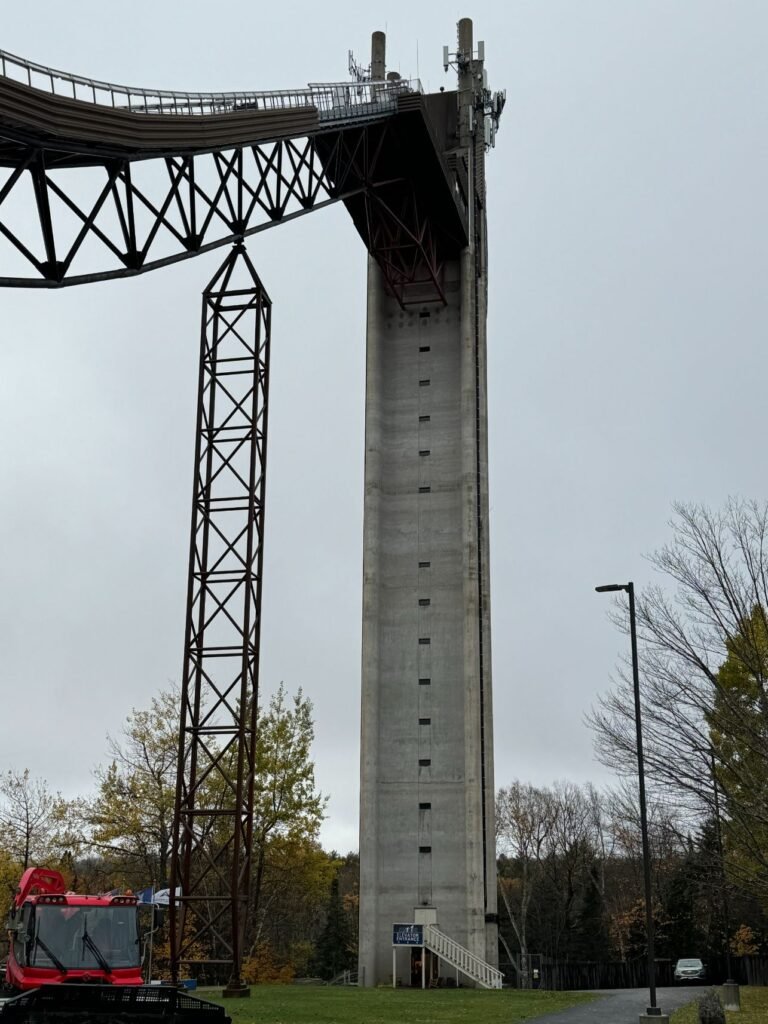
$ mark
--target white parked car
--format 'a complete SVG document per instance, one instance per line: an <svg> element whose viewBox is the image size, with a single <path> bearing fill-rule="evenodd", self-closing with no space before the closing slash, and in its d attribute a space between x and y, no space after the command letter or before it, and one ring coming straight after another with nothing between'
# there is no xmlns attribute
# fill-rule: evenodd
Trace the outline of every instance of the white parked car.
<svg viewBox="0 0 768 1024"><path fill-rule="evenodd" d="M691 958L687 959L681 959L677 961L674 971L674 980L678 983L701 981L706 980L706 968L701 959Z"/></svg>

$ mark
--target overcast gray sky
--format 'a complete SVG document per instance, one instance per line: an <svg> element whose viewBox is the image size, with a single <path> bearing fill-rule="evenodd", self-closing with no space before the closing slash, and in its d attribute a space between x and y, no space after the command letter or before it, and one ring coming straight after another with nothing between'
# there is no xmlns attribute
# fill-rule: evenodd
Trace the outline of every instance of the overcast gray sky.
<svg viewBox="0 0 768 1024"><path fill-rule="evenodd" d="M766 499L764 465L768 129L768 7L763 0L529 0L478 3L473 9L391 0L382 8L339 0L333 4L134 0L127 5L39 0L32 6L2 5L0 47L50 66L131 85L187 89L269 89L345 78L348 48L367 63L371 30L387 28L389 66L411 76L418 70L431 91L454 82L442 72L442 44L454 42L457 17L473 16L494 88L506 87L508 99L496 148L489 158L490 308L489 322L492 594L497 781L609 780L592 756L592 739L582 720L624 649L592 587L598 583L651 578L642 554L664 542L673 499L721 504L730 493ZM200 294L223 256L222 251L137 279L53 292L0 292L0 767L26 767L69 795L91 788L93 766L106 758L105 735L181 673ZM340 850L357 849L357 823L363 465L365 254L343 208L335 207L258 236L248 247L274 302L262 677L264 691L302 686L315 703L317 779L331 800L322 840Z"/></svg>

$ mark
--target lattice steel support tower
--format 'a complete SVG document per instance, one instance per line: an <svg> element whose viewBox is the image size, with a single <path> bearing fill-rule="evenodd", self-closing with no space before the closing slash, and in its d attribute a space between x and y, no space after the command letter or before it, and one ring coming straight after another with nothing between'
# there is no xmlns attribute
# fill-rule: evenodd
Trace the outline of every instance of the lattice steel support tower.
<svg viewBox="0 0 768 1024"><path fill-rule="evenodd" d="M455 62L459 75L459 92L444 100L446 158L467 198L469 240L442 262L436 288L425 282L397 294L374 259L369 259L368 284L366 442L364 529L363 652L362 658L360 983L371 986L392 979L392 923L436 919L440 929L491 965L498 963L497 936L491 686L486 387L486 227L482 98L484 61L473 50L471 21L461 21ZM407 951L400 952L396 973L409 983Z"/></svg>
<svg viewBox="0 0 768 1024"><path fill-rule="evenodd" d="M250 891L254 776L262 582L271 305L244 247L236 244L203 294L203 303L193 505L191 529L187 614L171 893L181 892L171 903L173 976L184 962L205 962L229 973L228 991L246 994L239 975Z"/></svg>

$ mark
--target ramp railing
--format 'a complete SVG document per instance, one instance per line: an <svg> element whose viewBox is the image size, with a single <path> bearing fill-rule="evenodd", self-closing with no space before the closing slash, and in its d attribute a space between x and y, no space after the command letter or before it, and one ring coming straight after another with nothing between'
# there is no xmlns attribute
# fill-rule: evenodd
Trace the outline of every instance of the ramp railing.
<svg viewBox="0 0 768 1024"><path fill-rule="evenodd" d="M471 952L444 933L436 925L430 925L424 928L424 941L426 948L451 965L482 988L489 989L500 989L502 985L502 976L501 972Z"/></svg>
<svg viewBox="0 0 768 1024"><path fill-rule="evenodd" d="M398 95L423 91L419 79L375 82L314 83L303 89L221 92L189 92L128 87L59 71L0 50L0 76L38 90L75 100L125 110L138 114L170 115L174 116L226 114L244 110L264 111L308 108L317 108L320 121L332 123L380 116L396 109Z"/></svg>

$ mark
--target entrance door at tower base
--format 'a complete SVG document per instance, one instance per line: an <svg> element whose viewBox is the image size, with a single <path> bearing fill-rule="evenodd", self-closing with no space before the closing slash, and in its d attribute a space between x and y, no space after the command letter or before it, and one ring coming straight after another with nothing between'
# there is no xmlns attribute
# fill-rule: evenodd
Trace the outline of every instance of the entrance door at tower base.
<svg viewBox="0 0 768 1024"><path fill-rule="evenodd" d="M408 976L412 987L425 987L423 975L424 953L424 923L394 923L393 927L392 950L392 986L396 987L402 983L403 974L398 972L403 970L404 962L404 957L400 954L400 964L398 954L400 950L407 950L409 954Z"/></svg>
<svg viewBox="0 0 768 1024"><path fill-rule="evenodd" d="M410 978L410 987L458 987L462 985L491 989L502 988L502 977L501 972L469 951L438 928L436 908L416 908L414 923L393 923L392 954L392 987L403 984L404 977Z"/></svg>

